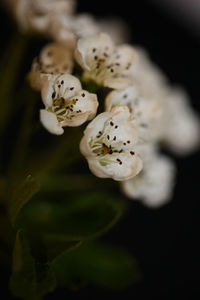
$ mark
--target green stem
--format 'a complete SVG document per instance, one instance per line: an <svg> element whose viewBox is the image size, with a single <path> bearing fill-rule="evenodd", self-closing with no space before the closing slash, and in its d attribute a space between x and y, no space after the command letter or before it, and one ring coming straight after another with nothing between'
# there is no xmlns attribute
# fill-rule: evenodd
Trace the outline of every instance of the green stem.
<svg viewBox="0 0 200 300"><path fill-rule="evenodd" d="M14 89L20 66L26 46L26 40L20 34L15 32L11 40L5 55L3 59L3 63L0 70L0 83L1 97L0 102L1 100L0 121L0 134L2 134L10 118L12 106L16 105L14 98L13 100Z"/></svg>
<svg viewBox="0 0 200 300"><path fill-rule="evenodd" d="M81 77L81 81L84 89L85 89L91 93L95 93L102 87L98 85L95 81L88 79L88 78L85 74L84 72Z"/></svg>
<svg viewBox="0 0 200 300"><path fill-rule="evenodd" d="M35 107L37 103L38 94L33 92L29 87L26 87L26 98L27 102L25 104L25 110L24 115L22 120L16 145L14 151L13 155L9 168L9 173L12 174L17 172L20 173L24 168L25 170L25 164L27 159L29 142L32 135L32 131L33 124L32 124Z"/></svg>

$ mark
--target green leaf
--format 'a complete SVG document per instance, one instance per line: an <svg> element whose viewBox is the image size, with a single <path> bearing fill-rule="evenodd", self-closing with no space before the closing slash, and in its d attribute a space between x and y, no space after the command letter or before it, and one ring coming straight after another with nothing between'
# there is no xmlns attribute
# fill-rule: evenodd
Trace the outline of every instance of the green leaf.
<svg viewBox="0 0 200 300"><path fill-rule="evenodd" d="M11 221L13 225L15 225L15 221L21 210L24 206L32 197L35 193L39 191L40 187L38 182L30 175L14 190L9 206L9 216Z"/></svg>
<svg viewBox="0 0 200 300"><path fill-rule="evenodd" d="M103 193L96 194L91 194L80 197L76 199L70 199L64 202L56 198L56 203L40 201L33 201L24 207L23 211L18 221L18 226L25 228L31 232L38 232L42 235L43 233L47 237L53 235L63 236L66 241L80 241L92 238L102 234L114 225L121 215L123 211L123 205L115 199L112 199L110 195Z"/></svg>
<svg viewBox="0 0 200 300"><path fill-rule="evenodd" d="M51 268L48 264L43 264L36 261L31 254L31 250L29 244L28 239L27 239L23 230L19 230L17 234L14 248L13 257L13 272L10 281L10 287L12 292L14 296L24 299L34 299L38 297L42 296L54 290L56 285L56 280L53 272Z"/></svg>
<svg viewBox="0 0 200 300"><path fill-rule="evenodd" d="M132 257L130 253L123 249L117 247L105 245L95 242L89 242L84 244L72 252L65 254L55 259L52 265L59 285L69 287L76 283L76 281L88 282L100 287L116 290L123 289L134 283L138 282L141 277L141 274L136 260Z"/></svg>

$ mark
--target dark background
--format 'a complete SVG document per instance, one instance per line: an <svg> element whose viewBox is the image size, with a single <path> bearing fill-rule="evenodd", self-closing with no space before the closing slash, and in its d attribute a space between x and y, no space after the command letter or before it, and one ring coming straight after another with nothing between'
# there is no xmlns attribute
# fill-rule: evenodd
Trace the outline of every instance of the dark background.
<svg viewBox="0 0 200 300"><path fill-rule="evenodd" d="M200 199L199 180L200 154L197 152L187 157L181 158L174 157L178 168L174 197L171 203L158 210L153 210L146 208L139 203L131 202L129 210L122 220L106 235L105 239L119 245L125 245L138 259L143 275L143 281L122 292L112 292L99 290L91 287L75 292L59 290L47 297L47 299L100 299L107 296L119 296L125 299L173 299L200 299L200 264L199 255L200 251L199 242L200 215L199 204ZM186 21L177 17L164 10L147 0L131 1L92 1L81 0L78 6L79 12L88 12L103 17L107 15L122 17L128 24L131 30L131 43L144 46L150 53L151 57L162 69L167 75L171 83L183 85L190 95L193 107L200 113L200 57L200 41L197 28L193 30L191 26L187 26ZM1 10L0 15L1 28L5 29L1 33L1 49L3 49L11 30L7 16ZM4 273L1 290L1 299L6 299L10 297L6 289L7 281L6 273ZM5 289L6 295L2 296Z"/></svg>

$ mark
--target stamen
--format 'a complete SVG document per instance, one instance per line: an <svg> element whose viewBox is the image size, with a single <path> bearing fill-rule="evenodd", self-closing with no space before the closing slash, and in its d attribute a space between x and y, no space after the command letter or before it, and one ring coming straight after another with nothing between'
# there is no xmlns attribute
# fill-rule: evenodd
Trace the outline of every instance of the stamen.
<svg viewBox="0 0 200 300"><path fill-rule="evenodd" d="M122 165L122 161L118 158L116 160L118 161L120 165Z"/></svg>

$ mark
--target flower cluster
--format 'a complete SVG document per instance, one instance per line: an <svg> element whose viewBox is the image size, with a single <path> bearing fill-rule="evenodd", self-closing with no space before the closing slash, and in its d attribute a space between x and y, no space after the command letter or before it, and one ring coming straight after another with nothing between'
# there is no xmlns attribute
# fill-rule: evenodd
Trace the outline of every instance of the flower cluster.
<svg viewBox="0 0 200 300"><path fill-rule="evenodd" d="M171 87L165 75L152 63L147 54L142 48L134 47L128 44L123 44L117 32L119 28L114 32L111 22L96 21L89 15L74 15L75 1L69 0L34 1L18 0L15 3L15 13L22 29L43 33L52 39L52 43L45 46L34 60L29 76L29 80L32 87L40 92L44 106L40 111L40 120L44 127L52 134L60 135L64 133L63 127L79 126L88 121L92 120L85 129L80 145L80 151L86 157L91 172L101 178L111 178L121 182L122 189L128 197L140 199L147 205L155 207L167 202L171 197L174 184L175 166L171 160L159 153L161 145L179 154L185 154L196 149L199 143L199 118L191 107L187 95L180 89ZM102 101L105 109L96 115L98 107ZM114 39L107 33L111 32Z"/></svg>

